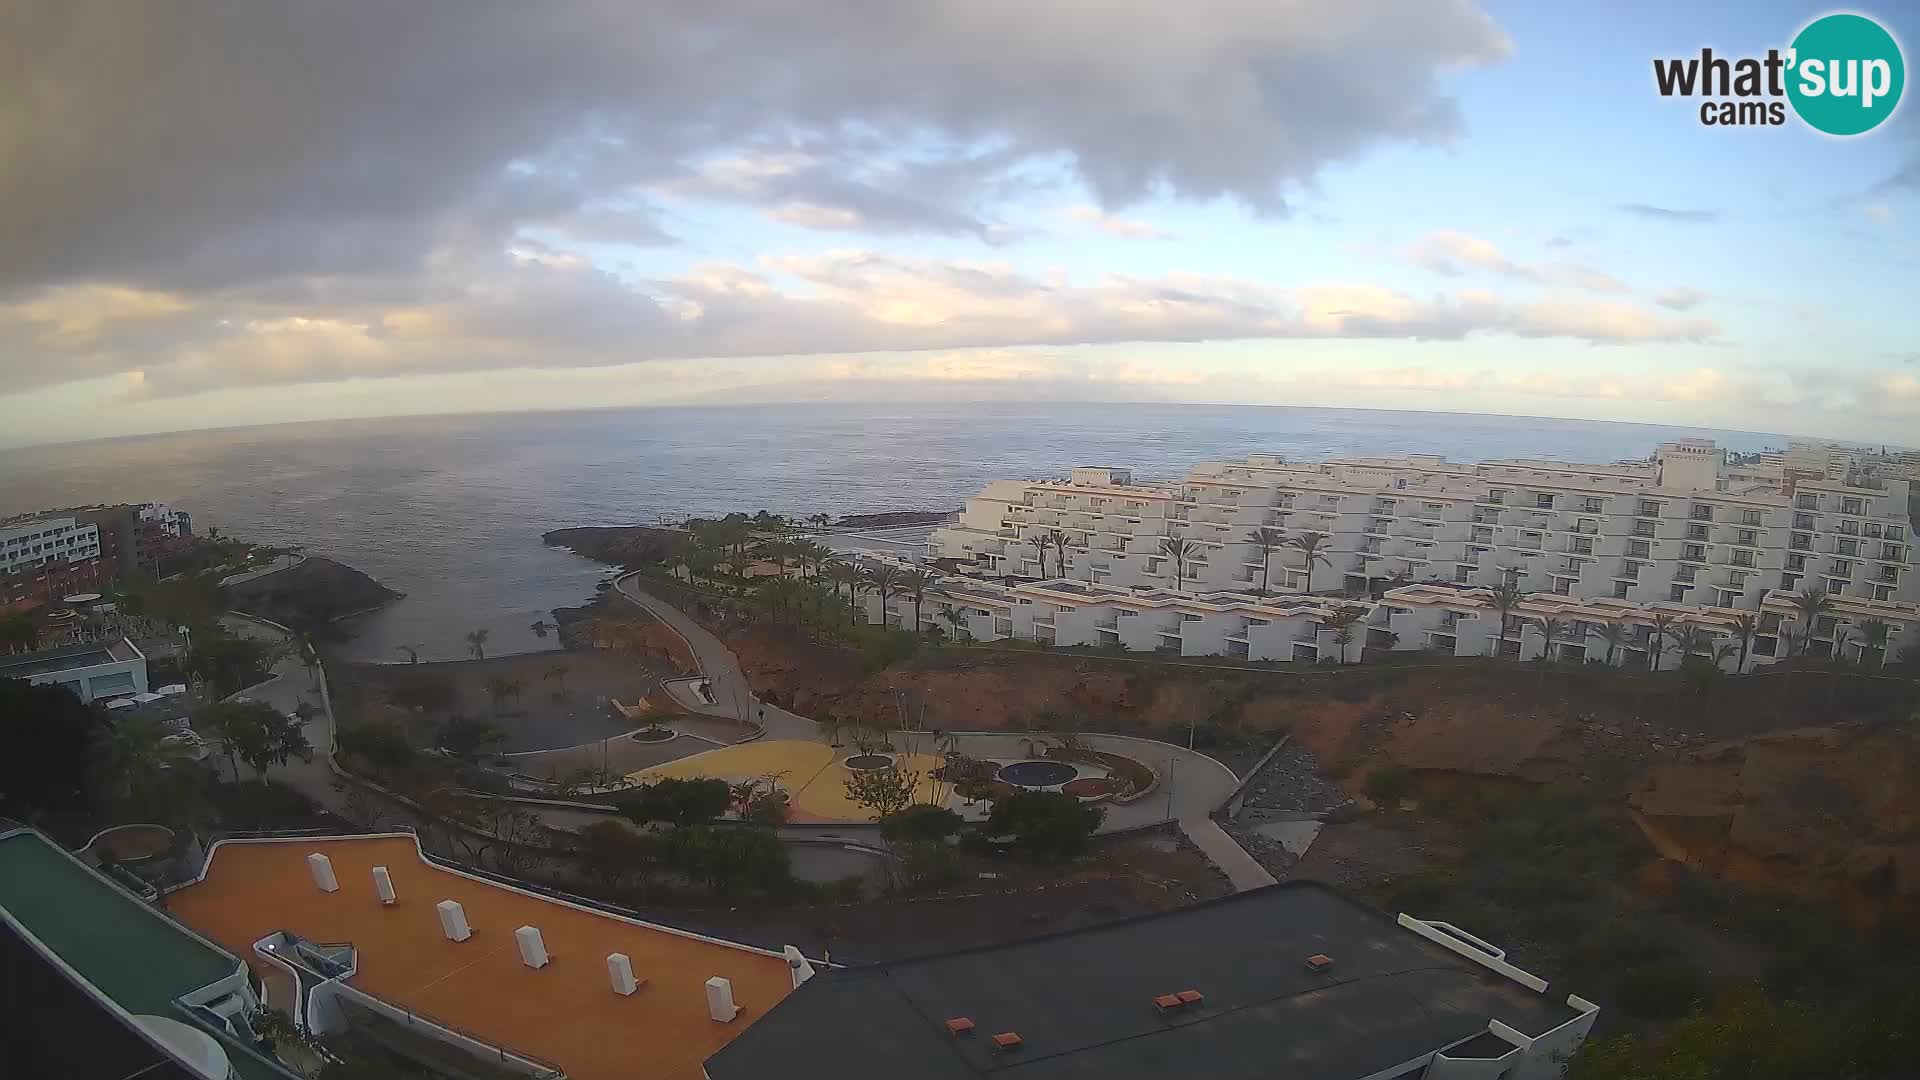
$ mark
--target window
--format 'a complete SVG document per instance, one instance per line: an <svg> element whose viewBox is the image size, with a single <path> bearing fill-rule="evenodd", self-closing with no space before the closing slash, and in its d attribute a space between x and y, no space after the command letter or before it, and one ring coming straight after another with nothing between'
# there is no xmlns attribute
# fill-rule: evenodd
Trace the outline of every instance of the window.
<svg viewBox="0 0 1920 1080"><path fill-rule="evenodd" d="M1553 509L1556 496L1547 493L1537 493L1535 507L1541 509Z"/></svg>
<svg viewBox="0 0 1920 1080"><path fill-rule="evenodd" d="M1882 582L1897 583L1898 579L1898 573L1896 567L1884 566L1880 568L1878 575L1878 580Z"/></svg>
<svg viewBox="0 0 1920 1080"><path fill-rule="evenodd" d="M1861 515L1864 511L1864 503L1862 499L1850 497L1842 499L1842 513L1850 515Z"/></svg>
<svg viewBox="0 0 1920 1080"><path fill-rule="evenodd" d="M1681 559L1691 561L1705 561L1705 547L1698 544L1685 544L1682 549Z"/></svg>
<svg viewBox="0 0 1920 1080"><path fill-rule="evenodd" d="M1810 551L1812 547L1812 538L1810 534L1802 533L1793 533L1789 542L1789 549L1799 551Z"/></svg>
<svg viewBox="0 0 1920 1080"><path fill-rule="evenodd" d="M1732 565L1743 567L1751 567L1755 565L1752 553L1744 550L1735 550L1732 556Z"/></svg>
<svg viewBox="0 0 1920 1080"><path fill-rule="evenodd" d="M1888 586L1876 586L1874 592L1874 599L1881 601L1892 600L1894 589Z"/></svg>
<svg viewBox="0 0 1920 1080"><path fill-rule="evenodd" d="M1638 537L1654 537L1657 525L1652 521L1638 520L1633 524L1632 535Z"/></svg>
<svg viewBox="0 0 1920 1080"><path fill-rule="evenodd" d="M1583 538L1576 538L1571 541L1571 551L1576 554L1585 554L1589 555L1593 553L1593 544L1591 539Z"/></svg>
<svg viewBox="0 0 1920 1080"><path fill-rule="evenodd" d="M1796 501L1796 508L1804 510L1817 510L1819 503L1818 496L1811 494L1802 494L1797 496Z"/></svg>
<svg viewBox="0 0 1920 1080"><path fill-rule="evenodd" d="M1604 498L1592 497L1588 497L1583 500L1582 507L1585 512L1590 513L1599 513L1604 512L1605 502Z"/></svg>
<svg viewBox="0 0 1920 1080"><path fill-rule="evenodd" d="M1638 580L1641 564L1634 562L1628 561L1623 563L1619 577L1631 580Z"/></svg>
<svg viewBox="0 0 1920 1080"><path fill-rule="evenodd" d="M1835 560L1829 573L1838 578L1851 578L1855 566L1852 562L1844 560Z"/></svg>
<svg viewBox="0 0 1920 1080"><path fill-rule="evenodd" d="M1739 593L1726 590L1720 590L1718 595L1717 602L1717 606L1730 608L1738 606Z"/></svg>
<svg viewBox="0 0 1920 1080"><path fill-rule="evenodd" d="M1903 539L1904 533L1903 528L1898 525L1887 525L1885 531L1885 538L1890 541L1898 541Z"/></svg>
<svg viewBox="0 0 1920 1080"><path fill-rule="evenodd" d="M1707 526L1702 524L1691 524L1688 526L1687 539L1699 541L1704 541L1708 539L1709 534L1709 530Z"/></svg>
<svg viewBox="0 0 1920 1080"><path fill-rule="evenodd" d="M1736 543L1742 546L1756 546L1757 542L1757 533L1751 530L1740 530L1736 535Z"/></svg>
<svg viewBox="0 0 1920 1080"><path fill-rule="evenodd" d="M1779 588L1782 590L1791 591L1796 590L1800 581L1800 576L1793 573L1782 573Z"/></svg>
<svg viewBox="0 0 1920 1080"><path fill-rule="evenodd" d="M1829 615L1818 617L1816 625L1818 636L1830 636L1833 632L1837 625L1837 617Z"/></svg>
<svg viewBox="0 0 1920 1080"><path fill-rule="evenodd" d="M1858 541L1846 539L1842 539L1837 542L1837 553L1841 555L1854 556L1858 554Z"/></svg>
<svg viewBox="0 0 1920 1080"><path fill-rule="evenodd" d="M1684 602L1686 598L1687 588L1683 585L1676 584L1671 587L1669 593L1669 600L1675 602Z"/></svg>
<svg viewBox="0 0 1920 1080"><path fill-rule="evenodd" d="M1456 565L1455 583L1468 583L1472 567L1467 565Z"/></svg>
<svg viewBox="0 0 1920 1080"><path fill-rule="evenodd" d="M1759 526L1762 522L1762 515L1759 510L1742 510L1742 524L1749 526Z"/></svg>
<svg viewBox="0 0 1920 1080"><path fill-rule="evenodd" d="M1691 518L1696 521L1713 521L1715 512L1711 505L1694 505L1691 509Z"/></svg>
<svg viewBox="0 0 1920 1080"><path fill-rule="evenodd" d="M1506 493L1503 489L1491 489L1488 494L1486 501L1493 504L1500 505L1504 504Z"/></svg>
<svg viewBox="0 0 1920 1080"><path fill-rule="evenodd" d="M1615 581L1613 589L1613 594L1614 598L1623 599L1627 599L1630 586L1627 582L1621 581Z"/></svg>
<svg viewBox="0 0 1920 1080"><path fill-rule="evenodd" d="M1674 578L1677 581L1691 583L1695 581L1697 572L1696 568L1691 566L1681 566L1676 568Z"/></svg>
<svg viewBox="0 0 1920 1080"><path fill-rule="evenodd" d="M1636 512L1639 516L1656 517L1660 515L1660 502L1649 500L1639 500Z"/></svg>
<svg viewBox="0 0 1920 1080"><path fill-rule="evenodd" d="M1839 532L1845 535L1856 536L1860 534L1859 523L1852 520L1842 520L1839 524Z"/></svg>
<svg viewBox="0 0 1920 1080"><path fill-rule="evenodd" d="M1803 530L1812 530L1815 526L1814 518L1811 514L1796 513L1793 518L1793 528Z"/></svg>
<svg viewBox="0 0 1920 1080"><path fill-rule="evenodd" d="M1651 558L1651 545L1646 541L1635 540L1629 542L1628 555L1637 558Z"/></svg>

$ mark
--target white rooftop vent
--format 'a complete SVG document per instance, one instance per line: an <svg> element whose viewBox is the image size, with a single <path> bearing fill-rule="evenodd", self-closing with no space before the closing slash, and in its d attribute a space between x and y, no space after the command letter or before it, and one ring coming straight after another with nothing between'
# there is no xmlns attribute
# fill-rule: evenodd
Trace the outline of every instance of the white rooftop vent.
<svg viewBox="0 0 1920 1080"><path fill-rule="evenodd" d="M448 940L456 942L465 941L472 935L462 905L456 901L449 899L437 903L436 908L444 934Z"/></svg>
<svg viewBox="0 0 1920 1080"><path fill-rule="evenodd" d="M784 947L784 956L790 969L793 987L797 988L816 974L813 967L796 946L788 945Z"/></svg>
<svg viewBox="0 0 1920 1080"><path fill-rule="evenodd" d="M734 1000L730 981L723 977L715 976L708 979L705 984L705 990L710 1017L717 1022L731 1022L737 1015L740 1010Z"/></svg>
<svg viewBox="0 0 1920 1080"><path fill-rule="evenodd" d="M514 934L522 961L526 966L536 969L544 967L550 960L539 929L532 926L521 926L515 930Z"/></svg>
<svg viewBox="0 0 1920 1080"><path fill-rule="evenodd" d="M388 868L382 865L375 865L371 871L376 894L383 905L393 905L396 900L396 894Z"/></svg>
<svg viewBox="0 0 1920 1080"><path fill-rule="evenodd" d="M615 993L628 997L637 991L639 985L633 974L630 958L623 953L609 953L606 959L611 987Z"/></svg>
<svg viewBox="0 0 1920 1080"><path fill-rule="evenodd" d="M338 887L337 879L329 858L321 852L309 853L306 860L315 885L320 891L330 893L337 891Z"/></svg>

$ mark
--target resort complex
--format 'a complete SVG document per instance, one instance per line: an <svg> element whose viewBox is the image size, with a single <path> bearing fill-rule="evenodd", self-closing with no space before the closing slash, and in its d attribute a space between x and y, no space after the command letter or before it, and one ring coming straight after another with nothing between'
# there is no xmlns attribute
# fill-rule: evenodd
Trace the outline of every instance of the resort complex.
<svg viewBox="0 0 1920 1080"><path fill-rule="evenodd" d="M1433 649L1461 655L1496 653L1676 665L1696 652L1743 671L1799 651L1856 659L1910 644L1920 623L1920 578L1915 578L1909 478L1808 449L1733 466L1710 440L1664 443L1650 461L1587 465L1525 458L1456 465L1430 455L1292 463L1270 456L1196 466L1179 483L1143 484L1124 469L1076 468L1065 481L995 481L928 539L926 559L950 576L915 604L922 626L988 640L1004 638L1263 660L1358 660L1368 651ZM869 620L899 622L906 606L867 598ZM1690 628L1699 632L1683 649L1659 639Z"/></svg>

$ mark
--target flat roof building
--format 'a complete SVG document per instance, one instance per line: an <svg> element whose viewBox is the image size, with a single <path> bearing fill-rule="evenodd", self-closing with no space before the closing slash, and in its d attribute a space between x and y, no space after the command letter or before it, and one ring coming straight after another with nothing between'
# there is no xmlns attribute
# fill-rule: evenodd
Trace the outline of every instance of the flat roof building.
<svg viewBox="0 0 1920 1080"><path fill-rule="evenodd" d="M218 842L199 881L168 893L168 906L178 919L242 955L254 956L254 944L284 931L307 941L350 945L353 970L340 980L341 999L354 1006L424 1018L456 1034L467 1033L530 1062L551 1062L573 1080L700 1080L700 1062L753 1024L791 991L794 975L784 955L639 921L437 865L425 859L412 835ZM740 1014L728 1023L710 1015L706 983L717 976L728 981ZM443 932L436 906L449 899L460 905L472 937L454 942ZM609 987L608 955L625 955L640 988L626 996ZM524 961L516 930L535 927L550 961L535 969ZM318 889L308 857L324 854L339 885L335 892ZM396 900L385 905L376 894L373 867L385 866Z"/></svg>
<svg viewBox="0 0 1920 1080"><path fill-rule="evenodd" d="M117 641L92 642L20 654L0 655L0 679L23 679L33 684L55 684L65 686L84 702L118 696L145 693L149 690L146 657L128 638Z"/></svg>
<svg viewBox="0 0 1920 1080"><path fill-rule="evenodd" d="M244 966L235 956L177 924L37 832L14 827L0 830L0 946L10 992L0 1023L8 1029L0 1072L20 1066L21 1076L206 1077L208 1060L220 1062L242 1080L287 1080L292 1075L216 1024L234 1015L244 1031L245 1018L257 1005Z"/></svg>
<svg viewBox="0 0 1920 1080"><path fill-rule="evenodd" d="M1177 910L1008 944L818 974L705 1063L710 1080L841 1080L846 1077L911 1077L917 1080L965 1080L998 1071L1036 1080L1160 1080L1167 1077L1207 1077L1213 1080L1360 1080L1382 1078L1546 1080L1560 1076L1560 1056L1577 1047L1591 1027L1598 1007L1578 997L1548 995L1546 982L1505 963L1504 953L1451 927L1402 916L1397 920L1314 884L1288 882Z"/></svg>

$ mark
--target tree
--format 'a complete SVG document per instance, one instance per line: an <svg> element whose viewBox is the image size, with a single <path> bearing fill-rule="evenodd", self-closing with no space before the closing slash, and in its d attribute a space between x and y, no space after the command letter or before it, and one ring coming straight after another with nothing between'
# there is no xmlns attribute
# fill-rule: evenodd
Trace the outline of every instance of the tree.
<svg viewBox="0 0 1920 1080"><path fill-rule="evenodd" d="M1760 619L1757 613L1743 611L1735 620L1735 634L1738 644L1738 657L1737 672L1745 674L1752 644L1759 630Z"/></svg>
<svg viewBox="0 0 1920 1080"><path fill-rule="evenodd" d="M529 628L537 638L544 639L551 630L556 629L556 625L544 619L538 619L531 624Z"/></svg>
<svg viewBox="0 0 1920 1080"><path fill-rule="evenodd" d="M1853 626L1860 638L1862 645L1861 664L1871 670L1878 670L1884 666L1887 640L1892 627L1887 621L1876 618L1868 618L1860 621Z"/></svg>
<svg viewBox="0 0 1920 1080"><path fill-rule="evenodd" d="M1348 651L1354 640L1355 626L1366 613L1366 609L1358 606L1343 606L1329 615L1326 625L1333 629L1333 639L1340 650L1339 663L1347 663Z"/></svg>
<svg viewBox="0 0 1920 1080"><path fill-rule="evenodd" d="M1647 644L1648 650L1648 667L1650 671L1658 671L1675 625L1675 616L1666 612L1656 612L1649 622L1650 632Z"/></svg>
<svg viewBox="0 0 1920 1080"><path fill-rule="evenodd" d="M601 820L579 829L573 848L581 867L612 893L621 894L634 879L645 880L648 870L659 860L660 846L658 841L615 820Z"/></svg>
<svg viewBox="0 0 1920 1080"><path fill-rule="evenodd" d="M970 640L972 635L968 620L962 609L948 605L943 607L940 613L940 617L949 627L949 636L953 641Z"/></svg>
<svg viewBox="0 0 1920 1080"><path fill-rule="evenodd" d="M1262 555L1262 573L1257 595L1265 596L1270 586L1270 570L1272 554L1277 549L1287 545L1288 541L1284 530L1272 527L1263 527L1252 530L1246 537L1246 542L1260 548Z"/></svg>
<svg viewBox="0 0 1920 1080"><path fill-rule="evenodd" d="M1013 836L1015 847L1031 855L1050 857L1069 856L1081 853L1104 817L1099 807L1082 803L1077 797L1060 792L1022 791L996 800L985 829L990 836Z"/></svg>
<svg viewBox="0 0 1920 1080"><path fill-rule="evenodd" d="M505 743L508 734L490 722L456 713L441 723L437 733L438 746L462 760L474 760Z"/></svg>
<svg viewBox="0 0 1920 1080"><path fill-rule="evenodd" d="M817 513L806 519L817 527L824 529L831 523L832 519L830 515L823 513Z"/></svg>
<svg viewBox="0 0 1920 1080"><path fill-rule="evenodd" d="M568 694L565 681L570 669L565 663L556 662L547 665L542 674L543 681L551 681L555 683L556 689L553 695L555 701L565 700Z"/></svg>
<svg viewBox="0 0 1920 1080"><path fill-rule="evenodd" d="M467 633L465 637L471 657L476 660L485 660L485 645L489 635L489 631L483 627Z"/></svg>
<svg viewBox="0 0 1920 1080"><path fill-rule="evenodd" d="M135 712L97 728L94 735L94 747L98 781L94 789L99 798L116 802L128 809L137 810L150 807L163 796L180 773L176 767L191 761L192 757L184 741L172 738L172 733L156 718Z"/></svg>
<svg viewBox="0 0 1920 1080"><path fill-rule="evenodd" d="M732 804L732 790L725 780L706 778L682 778L666 777L640 786L622 793L615 798L615 806L622 815L640 824L661 822L683 829L716 821L726 813Z"/></svg>
<svg viewBox="0 0 1920 1080"><path fill-rule="evenodd" d="M396 651L404 653L407 657L409 665L417 665L419 661L419 650L425 646L421 643L412 643L395 646Z"/></svg>
<svg viewBox="0 0 1920 1080"><path fill-rule="evenodd" d="M1162 555L1172 560L1176 569L1176 592L1183 588L1188 561L1201 553L1201 546L1195 541L1180 537L1166 537L1159 540L1159 549Z"/></svg>
<svg viewBox="0 0 1920 1080"><path fill-rule="evenodd" d="M1540 659L1543 664L1555 660L1554 651L1555 643L1565 635L1567 628L1566 620L1549 616L1533 619L1533 624L1543 636L1543 650Z"/></svg>
<svg viewBox="0 0 1920 1080"><path fill-rule="evenodd" d="M1619 622L1611 621L1601 624L1597 634L1606 646L1605 661L1608 666L1613 666L1619 648L1631 639L1631 630L1627 625Z"/></svg>
<svg viewBox="0 0 1920 1080"><path fill-rule="evenodd" d="M1048 530L1045 539L1053 545L1056 555L1056 576L1062 578L1067 577L1067 570L1065 564L1065 554L1067 549L1073 545L1073 538L1067 531L1057 528ZM1044 546L1042 552L1042 570L1044 576Z"/></svg>
<svg viewBox="0 0 1920 1080"><path fill-rule="evenodd" d="M681 872L702 883L718 896L732 895L744 886L775 892L791 884L791 873L785 849L772 829L708 826L698 826L676 831L665 838L663 848L668 858Z"/></svg>
<svg viewBox="0 0 1920 1080"><path fill-rule="evenodd" d="M1303 563L1307 578L1307 592L1313 592L1313 571L1316 563L1332 566L1331 559L1321 551L1321 546L1330 539L1328 535L1310 530L1288 540L1288 545L1303 553Z"/></svg>
<svg viewBox="0 0 1920 1080"><path fill-rule="evenodd" d="M37 631L30 616L24 613L14 613L0 617L0 649L11 651L31 649L37 643Z"/></svg>
<svg viewBox="0 0 1920 1080"><path fill-rule="evenodd" d="M887 625L889 618L888 600L897 592L900 579L900 571L897 567L887 564L880 564L868 570L865 576L865 586L879 597L882 609L881 625Z"/></svg>
<svg viewBox="0 0 1920 1080"><path fill-rule="evenodd" d="M849 800L872 813L875 820L884 822L889 816L900 813L913 803L915 793L921 777L919 772L887 767L875 769L850 770L844 785L846 795Z"/></svg>
<svg viewBox="0 0 1920 1080"><path fill-rule="evenodd" d="M1527 595L1512 581L1503 581L1490 589L1492 605L1500 618L1499 630L1489 655L1496 655L1510 627L1512 613L1519 608Z"/></svg>
<svg viewBox="0 0 1920 1080"><path fill-rule="evenodd" d="M1792 602L1800 628L1800 652L1803 657L1809 655L1818 630L1818 620L1831 610L1831 598L1825 590L1817 587L1808 587L1793 597Z"/></svg>
<svg viewBox="0 0 1920 1080"><path fill-rule="evenodd" d="M195 725L220 741L234 771L235 783L239 781L237 761L246 763L265 785L267 769L272 765L284 765L292 756L311 761L313 750L298 719L285 716L265 703L250 701L228 701L205 707L194 718Z"/></svg>
<svg viewBox="0 0 1920 1080"><path fill-rule="evenodd" d="M856 609L857 596L863 581L863 576L858 567L844 562L835 562L826 568L826 575L834 586L836 597L840 587L844 585L847 593L849 617L850 624L856 621Z"/></svg>
<svg viewBox="0 0 1920 1080"><path fill-rule="evenodd" d="M900 574L898 586L901 592L912 599L914 607L914 631L918 632L921 626L921 610L926 592L939 582L939 577L923 569L916 568Z"/></svg>
<svg viewBox="0 0 1920 1080"><path fill-rule="evenodd" d="M487 690L496 715L507 698L517 699L524 689L524 683L516 678L497 676L487 680Z"/></svg>
<svg viewBox="0 0 1920 1080"><path fill-rule="evenodd" d="M101 718L68 689L54 685L31 685L21 680L0 680L0 750L0 814L25 821L43 813L78 813L93 803L93 772L89 769L95 739L100 735Z"/></svg>
<svg viewBox="0 0 1920 1080"><path fill-rule="evenodd" d="M883 818L880 823L883 837L891 843L939 842L959 832L964 823L959 815L943 806L922 804L909 806Z"/></svg>

